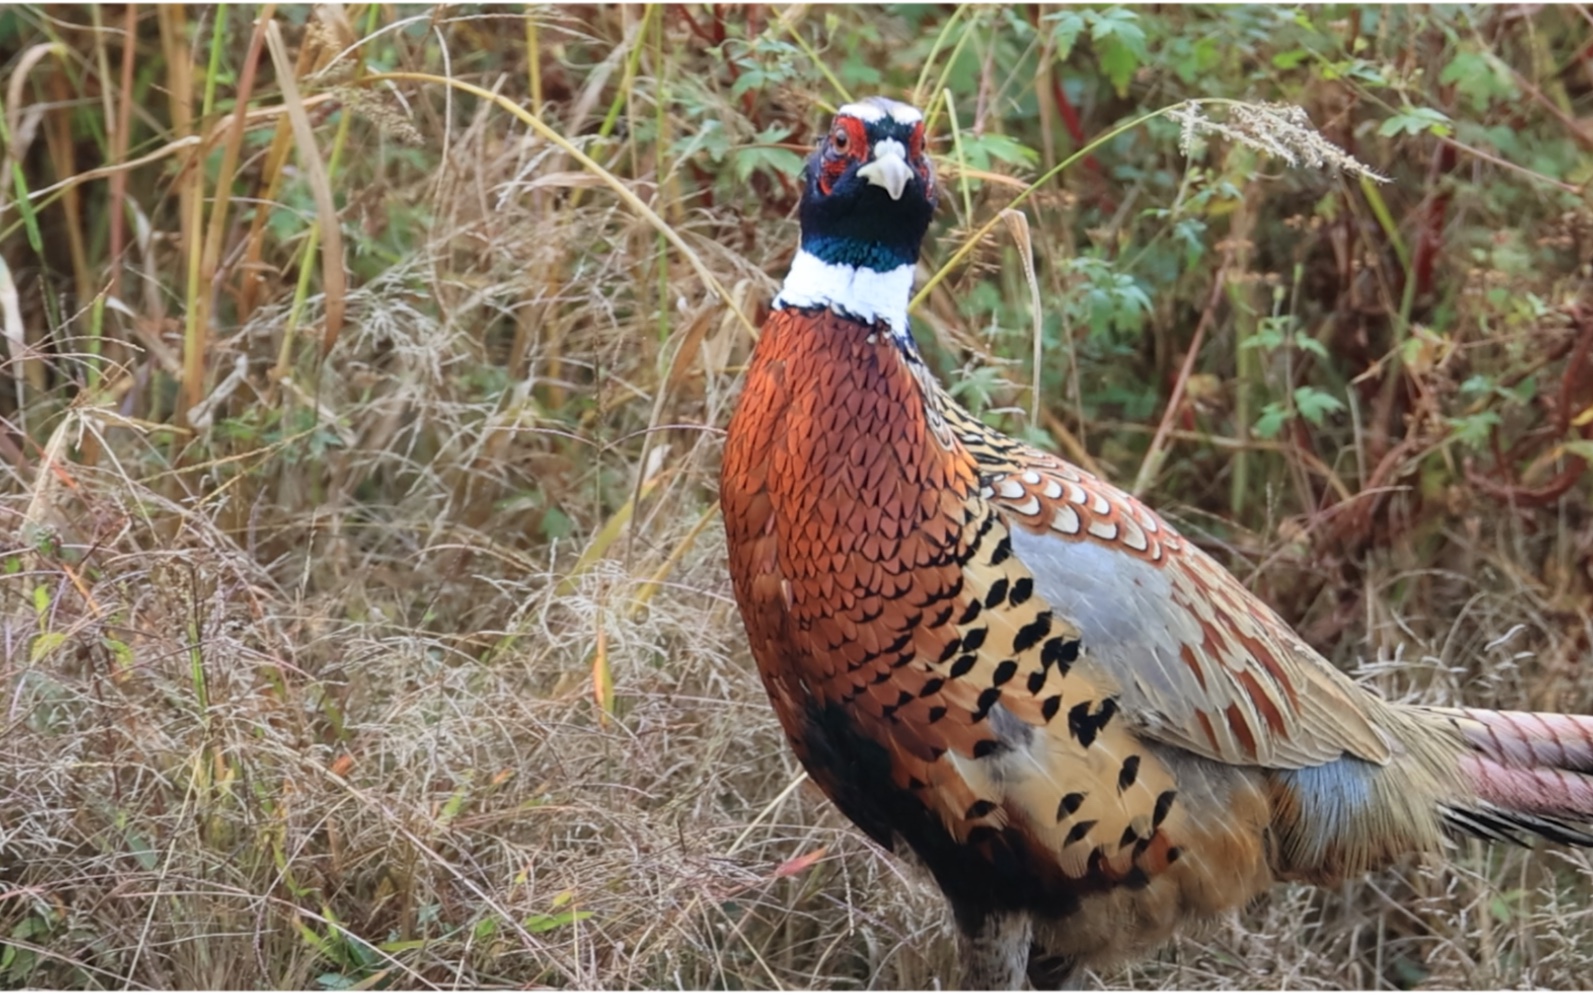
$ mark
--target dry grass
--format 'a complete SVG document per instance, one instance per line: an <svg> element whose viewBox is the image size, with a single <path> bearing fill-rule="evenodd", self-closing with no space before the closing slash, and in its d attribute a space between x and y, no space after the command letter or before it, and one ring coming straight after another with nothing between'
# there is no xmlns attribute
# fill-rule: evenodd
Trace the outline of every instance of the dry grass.
<svg viewBox="0 0 1593 995"><path fill-rule="evenodd" d="M361 8L285 31L300 98L271 82L269 45L239 11L212 43L213 12L133 12L137 48L124 47L120 14L61 8L3 16L32 57L6 106L12 158L39 199L25 218L13 184L1 209L9 359L3 366L0 627L0 985L66 987L934 988L951 976L952 942L939 899L922 876L868 844L805 785L768 708L729 596L714 498L720 436L750 342L695 268L567 154L484 103L433 86L349 91L353 53L377 68L449 73L542 107L544 119L644 199L749 315L769 298L796 234L780 160L740 161L805 143L835 92L773 71L801 55L734 41L815 45L832 72L871 63L932 82L964 32L976 69L1040 43L989 12L947 21L849 9L836 20L768 7L730 12L728 51L772 75L745 95L698 35L728 27L709 9L552 10L521 16ZM1313 213L1283 238L1284 200L1361 196L1328 178L1264 189L1235 154L1213 168L1250 191L1231 204L1261 249L1220 248L1230 281L1206 361L1231 389L1168 413L1170 458L1148 494L1341 657L1378 656L1362 673L1393 696L1592 711L1586 483L1516 511L1464 477L1444 419L1467 413L1456 383L1471 369L1567 384L1575 267L1509 270L1490 256L1486 280L1547 302L1537 317L1453 319L1427 354L1389 341L1389 326L1414 314L1375 258L1380 223L1360 199L1359 290L1377 355L1345 376L1409 351L1408 372L1367 401L1365 434L1341 422L1267 443L1249 436L1242 395L1294 372L1277 352L1252 364L1235 344L1267 298L1279 243L1332 248L1336 222ZM1283 887L1247 914L1102 982L1128 987L1579 987L1593 983L1592 869L1583 854L1462 849L1450 866L1392 872L1333 893ZM1076 302L1088 273L1057 264L1129 235L1133 215L1119 199L1079 237L1079 195L1043 188L1030 205L1048 313L1074 323L1049 353L1042 427L1023 423L1030 372L960 377L1029 351L1028 322L966 307L982 286L1019 308L1030 298L1007 248L986 244L918 312L931 355L1012 429L1082 437L1119 480L1133 477L1161 405L1093 401L1051 371L1076 357L1086 384L1167 383L1213 283L1214 256L1163 283L1142 329L1088 337ZM945 206L942 229L970 230L1011 202L1019 167L957 163L946 141L946 176L975 178ZM1524 241L1550 230L1564 205L1508 172L1539 203L1469 201L1461 224L1486 232L1508 213ZM1019 117L990 70L958 98L967 147ZM228 130L245 54L258 41L261 61L242 132ZM1427 209L1408 174L1384 190L1407 223ZM1506 409L1501 446L1535 435L1537 407ZM299 160L289 116L314 129L322 173ZM348 289L324 282L321 249L340 241ZM1080 189L1172 201L1143 178L1094 187ZM1378 426L1411 443L1378 478ZM1182 165L1170 125L1136 153ZM1521 469L1523 487L1566 465L1561 451ZM1475 258L1455 248L1443 277L1462 285ZM1354 154L1386 171L1391 146L1364 142ZM189 133L215 139L212 152L188 169ZM1335 482L1363 500L1329 507ZM1180 197L1215 183L1186 173Z"/></svg>

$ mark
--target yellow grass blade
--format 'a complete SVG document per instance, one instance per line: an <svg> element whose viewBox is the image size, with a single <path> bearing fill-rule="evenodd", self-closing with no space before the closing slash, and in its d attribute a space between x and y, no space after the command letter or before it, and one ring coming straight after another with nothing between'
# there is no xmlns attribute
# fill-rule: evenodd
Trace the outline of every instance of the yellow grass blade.
<svg viewBox="0 0 1593 995"><path fill-rule="evenodd" d="M278 23L273 20L267 25L267 41L277 73L277 80L283 91L284 103L293 131L298 154L316 203L322 249L322 288L325 296L324 321L321 350L323 358L335 343L343 324L347 286L341 232L328 173L320 154L304 103L300 96Z"/></svg>
<svg viewBox="0 0 1593 995"><path fill-rule="evenodd" d="M595 536L556 590L556 595L564 596L574 592L576 580L602 558L622 533L634 514L638 498L645 499L672 473L673 469L664 469L642 482L638 495L629 500L609 518Z"/></svg>
<svg viewBox="0 0 1593 995"><path fill-rule="evenodd" d="M403 72L386 72L364 77L356 82L366 85L388 80L430 83L450 86L495 104L521 121L546 140L554 144L599 178L634 212L668 240L686 259L700 278L737 317L749 333L756 336L757 328L740 309L732 297L697 254L670 225L637 196L627 184L588 156L538 117L502 95L460 80L425 73Z"/></svg>

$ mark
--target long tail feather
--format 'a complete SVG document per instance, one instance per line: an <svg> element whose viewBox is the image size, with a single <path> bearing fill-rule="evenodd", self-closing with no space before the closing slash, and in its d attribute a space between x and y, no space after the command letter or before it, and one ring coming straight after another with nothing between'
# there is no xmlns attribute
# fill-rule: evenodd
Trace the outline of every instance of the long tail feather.
<svg viewBox="0 0 1593 995"><path fill-rule="evenodd" d="M1467 741L1482 754L1501 764L1523 768L1545 768L1593 774L1593 716L1503 711L1463 708L1433 710L1452 716Z"/></svg>
<svg viewBox="0 0 1593 995"><path fill-rule="evenodd" d="M1554 768L1521 768L1504 765L1486 757L1474 756L1462 760L1462 766L1470 785L1482 799L1501 809L1570 820L1593 820L1593 779L1587 775Z"/></svg>
<svg viewBox="0 0 1593 995"><path fill-rule="evenodd" d="M1428 709L1452 722L1473 752L1459 761L1465 785L1475 794L1475 803L1468 800L1446 806L1442 817L1451 830L1488 839L1521 841L1515 834L1524 830L1559 843L1593 847L1593 834L1576 824L1593 823L1593 717L1557 714L1458 709Z"/></svg>

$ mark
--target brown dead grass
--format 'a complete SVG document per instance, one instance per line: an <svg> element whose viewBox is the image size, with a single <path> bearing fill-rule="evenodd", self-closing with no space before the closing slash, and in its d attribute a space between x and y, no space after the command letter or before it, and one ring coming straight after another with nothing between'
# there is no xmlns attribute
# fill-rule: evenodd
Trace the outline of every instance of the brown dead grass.
<svg viewBox="0 0 1593 995"><path fill-rule="evenodd" d="M74 987L937 988L952 976L952 934L926 878L872 846L802 783L749 660L724 573L722 532L712 513L720 438L749 342L695 273L561 152L481 104L430 90L379 91L350 123L340 158L309 59L299 79L340 206L350 278L343 327L324 362L316 349L329 303L313 277L298 297L298 266L317 211L306 177L281 163L272 226L229 223L203 365L208 391L243 369L206 424L189 426L174 399L186 375L179 312L188 273L176 192L192 178L153 165L129 172L125 196L142 222L97 340L89 301L64 310L51 262L18 269L29 340L8 364L0 593L0 985ZM1447 478L1448 493L1422 499L1402 476L1363 545L1323 548L1300 466L1271 449L1243 523L1212 492L1230 457L1186 443L1150 496L1344 658L1370 646L1363 676L1392 695L1510 707L1589 710L1586 485L1545 511L1510 512ZM574 10L538 14L539 58L526 62L523 19L430 12L402 45L361 26L367 56L506 88L543 86L550 119L649 201L749 314L766 301L796 235L787 193L768 172L735 181L733 160L665 156L639 135L662 120L672 142L721 131L742 148L773 120L812 123L816 96L781 84L740 99L698 41L688 57L681 22L627 70L626 32L646 43L641 12ZM1100 978L1112 987L1585 987L1593 983L1590 867L1584 854L1495 852L1464 846L1448 865L1391 872L1332 893L1290 887L1153 962ZM1009 344L956 304L982 280L1003 280L987 265L937 293L925 308L925 337L979 369ZM847 11L836 34L880 58L923 42L893 15ZM121 66L114 31L63 13L21 23L59 31L85 66ZM1046 193L1036 249L1045 260L1074 255L1065 199ZM238 189L254 197L270 187L267 114L245 144ZM62 147L24 159L33 190L99 165ZM1089 425L1123 480L1155 420L1131 433ZM1169 287L1148 335L1166 337L1209 287ZM1505 356L1566 331L1548 318L1487 340ZM1025 371L994 379L990 407L1026 408ZM1340 432L1321 442L1347 480L1366 441ZM170 57L151 18L139 34L149 58ZM974 202L991 217L1011 191L992 185ZM82 382L93 349L106 358L99 387ZM189 33L203 67L209 21ZM1068 287L1047 267L1050 307ZM755 9L753 32L786 37ZM674 96L658 116L659 72ZM411 148L391 115L421 132ZM615 137L595 137L615 105ZM53 239L66 215L43 213ZM281 107L269 86L254 105Z"/></svg>

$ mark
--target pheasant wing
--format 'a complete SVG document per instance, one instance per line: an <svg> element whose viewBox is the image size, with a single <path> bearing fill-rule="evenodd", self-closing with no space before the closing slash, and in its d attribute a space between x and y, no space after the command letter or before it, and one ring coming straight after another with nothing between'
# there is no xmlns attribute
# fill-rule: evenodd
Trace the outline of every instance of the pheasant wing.
<svg viewBox="0 0 1593 995"><path fill-rule="evenodd" d="M1082 634L1082 656L1120 686L1124 714L1156 739L1226 763L1288 768L1316 766L1348 754L1380 764L1390 759L1390 743L1374 719L1377 700L1333 667L1220 565L1131 495L1056 457L1014 444L1010 452L985 455L985 494L1011 521L1014 553L1034 574L1036 591Z"/></svg>

